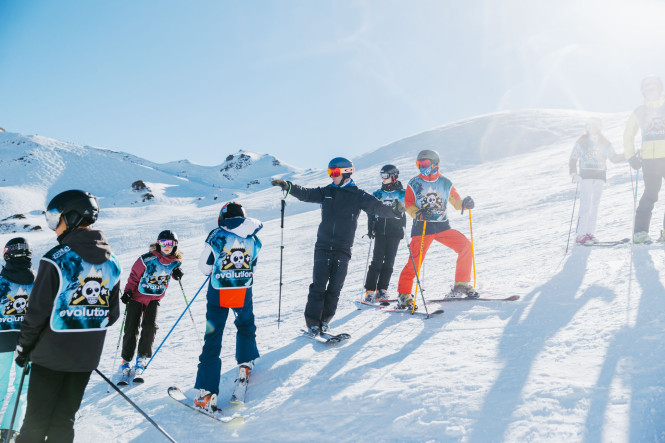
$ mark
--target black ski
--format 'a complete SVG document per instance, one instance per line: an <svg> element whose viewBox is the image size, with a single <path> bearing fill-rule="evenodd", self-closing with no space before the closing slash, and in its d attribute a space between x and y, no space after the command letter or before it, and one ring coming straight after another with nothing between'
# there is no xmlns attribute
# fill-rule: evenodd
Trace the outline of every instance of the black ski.
<svg viewBox="0 0 665 443"><path fill-rule="evenodd" d="M412 312L411 308L401 309L396 307L386 306L378 308L382 312L395 313L399 313L407 315L413 315L424 316L427 318L438 315L443 314L445 310L439 309L428 313L424 311L417 310Z"/></svg>
<svg viewBox="0 0 665 443"><path fill-rule="evenodd" d="M302 329L300 331L303 336L322 343L333 344L339 343L345 340L347 340L351 337L349 334L343 333L339 334L321 333L318 335L312 335L308 330Z"/></svg>
<svg viewBox="0 0 665 443"><path fill-rule="evenodd" d="M441 299L428 300L431 303L449 302L460 301L514 301L518 300L521 296L515 295L509 297L503 298L479 298L457 297L452 297Z"/></svg>
<svg viewBox="0 0 665 443"><path fill-rule="evenodd" d="M211 412L198 408L193 405L193 400L188 398L178 387L169 387L168 392L169 396L183 405L194 411L198 412L219 422L226 423L239 423L244 422L244 417L240 415L235 414L232 416L226 416L222 415L221 410L215 412Z"/></svg>

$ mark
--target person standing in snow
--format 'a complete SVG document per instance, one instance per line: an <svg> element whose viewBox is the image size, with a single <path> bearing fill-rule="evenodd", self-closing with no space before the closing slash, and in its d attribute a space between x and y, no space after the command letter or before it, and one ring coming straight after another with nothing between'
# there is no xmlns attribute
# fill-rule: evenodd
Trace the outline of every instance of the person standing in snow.
<svg viewBox="0 0 665 443"><path fill-rule="evenodd" d="M140 325L141 331L135 368L135 375L140 377L145 369L147 363L152 356L152 347L158 327L156 321L161 299L164 297L171 277L178 281L184 276L181 268L182 254L178 249L178 238L174 231L164 230L158 236L156 242L150 245L148 252L140 256L134 264L124 290L121 300L126 306L125 328L122 349L122 359L121 370L124 377L129 377L131 370L131 363L136 347Z"/></svg>
<svg viewBox="0 0 665 443"><path fill-rule="evenodd" d="M333 182L325 187L307 188L282 180L272 180L272 186L278 186L287 193L302 201L321 204L321 221L318 230L314 256L313 282L309 287L309 293L304 315L309 334L316 336L329 331L329 324L335 314L341 290L346 276L359 215L361 210L369 214L387 218L400 218L404 211L404 207L398 199L394 200L391 207L386 206L375 197L358 188L351 178L354 168L351 161L340 156L329 161L328 174Z"/></svg>
<svg viewBox="0 0 665 443"><path fill-rule="evenodd" d="M239 366L239 379L249 379L254 360L259 357L256 341L256 329L253 308L252 291L254 271L262 244L256 235L263 226L259 220L248 217L241 204L234 202L228 202L222 208L218 217L218 227L209 233L199 261L199 267L204 275L210 276L207 293L206 329L203 348L200 356L195 385L199 392L193 402L196 407L212 412L216 409L222 363L220 357L223 333L230 308L236 315L234 323L237 329L236 340L236 360Z"/></svg>
<svg viewBox="0 0 665 443"><path fill-rule="evenodd" d="M406 225L406 218L403 213L399 219L380 217L374 214L368 214L368 237L375 240L372 260L367 273L365 284L365 301L369 302L386 300L388 288L392 274L394 262L399 244L404 236L404 229ZM372 194L387 206L392 207L395 200L399 200L401 204L404 204L405 191L399 179L399 171L396 166L389 164L381 167L380 174L382 187Z"/></svg>
<svg viewBox="0 0 665 443"><path fill-rule="evenodd" d="M90 193L78 190L69 190L56 195L50 202L45 213L48 226L55 231L59 245L47 252L41 260L31 295L29 308L22 323L17 350L16 363L22 367L31 361L31 376L28 392L26 414L17 443L44 441L72 442L74 438L74 421L92 371L98 367L107 330L119 317L119 284L121 267L101 231L90 229L91 225L97 220L99 209L96 197Z"/></svg>
<svg viewBox="0 0 665 443"><path fill-rule="evenodd" d="M626 124L624 134L624 153L632 168L636 170L643 168L644 191L636 211L635 218L633 239L634 243L650 243L651 239L648 233L653 209L665 176L665 96L663 96L663 84L661 78L654 76L648 76L641 81L641 91L645 102L633 112ZM641 152L637 151L634 142L637 132L641 130ZM661 230L659 241L665 241L665 231Z"/></svg>
<svg viewBox="0 0 665 443"><path fill-rule="evenodd" d="M22 237L9 239L4 248L3 253L5 265L0 272L0 410L4 399L8 400L7 406L0 425L2 441L13 435L20 429L25 413L29 374L25 376L20 397L18 393L21 380L22 369L18 365L14 365L14 354L18 341L20 326L26 313L36 273L31 264L32 251L26 239ZM14 377L14 392L10 399L7 395L10 375L12 366L15 366ZM9 429L15 405L18 400L17 414L12 429Z"/></svg>
<svg viewBox="0 0 665 443"><path fill-rule="evenodd" d="M569 164L569 170L573 182L579 184L580 194L580 202L579 215L576 233L576 244L594 243L598 241L594 235L595 231L598 208L606 179L607 160L617 163L625 160L623 155L615 153L610 143L601 132L602 124L601 120L597 118L590 118L587 124L585 133L576 141L571 154Z"/></svg>
<svg viewBox="0 0 665 443"><path fill-rule="evenodd" d="M415 274L414 268L422 262L429 247L434 239L458 253L455 276L455 284L449 296L475 298L480 296L469 283L472 266L472 254L470 241L460 232L451 228L447 216L447 203L450 202L456 210L474 209L474 201L468 196L462 200L451 181L439 173L439 154L432 150L423 150L418 154L416 164L420 172L418 176L411 179L407 186L405 197L406 212L415 220L412 226L410 248L411 254L400 275L398 286L398 309L414 309L414 298L412 291Z"/></svg>

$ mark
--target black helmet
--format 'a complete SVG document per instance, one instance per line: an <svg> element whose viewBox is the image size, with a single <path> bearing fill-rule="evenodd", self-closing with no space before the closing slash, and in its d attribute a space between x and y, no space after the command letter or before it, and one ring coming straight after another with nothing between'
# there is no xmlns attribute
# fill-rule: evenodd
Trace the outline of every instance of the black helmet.
<svg viewBox="0 0 665 443"><path fill-rule="evenodd" d="M236 217L243 217L243 218L247 216L246 212L240 203L234 202L227 202L221 209L218 218L218 225L221 225L221 221L225 219Z"/></svg>
<svg viewBox="0 0 665 443"><path fill-rule="evenodd" d="M416 165L420 171L420 173L429 176L435 174L438 170L439 166L439 156L437 152L432 150L424 150L419 153L417 158Z"/></svg>
<svg viewBox="0 0 665 443"><path fill-rule="evenodd" d="M69 190L56 195L48 204L46 213L46 217L49 228L53 230L58 226L60 215L64 219L66 226L66 233L85 223L88 225L92 224L97 220L99 209L96 197L90 193L79 190Z"/></svg>
<svg viewBox="0 0 665 443"><path fill-rule="evenodd" d="M32 256L32 250L28 242L25 238L21 237L17 237L9 240L6 244L3 251L3 257L6 262L15 259L22 258L26 258L30 260Z"/></svg>
<svg viewBox="0 0 665 443"><path fill-rule="evenodd" d="M426 159L430 160L434 165L438 165L440 161L439 156L437 152L432 150L423 150L417 155L417 160Z"/></svg>
<svg viewBox="0 0 665 443"><path fill-rule="evenodd" d="M342 157L336 157L331 160L328 165L328 175L331 177L336 177L342 175L345 180L349 178L354 171L354 167L352 161Z"/></svg>
<svg viewBox="0 0 665 443"><path fill-rule="evenodd" d="M385 179L389 178L393 178L393 182L397 179L399 175L399 171L397 167L396 166L391 164L387 164L382 167L380 171L381 178Z"/></svg>
<svg viewBox="0 0 665 443"><path fill-rule="evenodd" d="M165 230L160 232L157 238L157 242L161 252L161 246L160 241L166 241L171 240L173 249L171 254L174 254L177 249L178 243L178 237L176 233L170 230Z"/></svg>

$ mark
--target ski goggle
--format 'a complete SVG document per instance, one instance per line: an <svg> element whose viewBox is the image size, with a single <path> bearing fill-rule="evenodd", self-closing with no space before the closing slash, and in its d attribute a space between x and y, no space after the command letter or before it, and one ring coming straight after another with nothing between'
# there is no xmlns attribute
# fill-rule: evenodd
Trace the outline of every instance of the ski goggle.
<svg viewBox="0 0 665 443"><path fill-rule="evenodd" d="M164 247L174 247L178 245L178 242L174 240L168 239L159 239L158 242L159 246L163 248Z"/></svg>
<svg viewBox="0 0 665 443"><path fill-rule="evenodd" d="M329 177L333 178L338 177L343 174L346 173L351 173L355 172L353 167L342 168L336 167L334 168L328 168L328 173Z"/></svg>
<svg viewBox="0 0 665 443"><path fill-rule="evenodd" d="M29 249L28 245L24 244L14 244L6 246L5 247L3 251L3 255L10 251L29 251ZM28 255L26 254L19 254L22 255Z"/></svg>
<svg viewBox="0 0 665 443"><path fill-rule="evenodd" d="M45 212L45 216L48 227L52 230L55 230L59 224L60 220L61 214L58 209L55 208Z"/></svg>
<svg viewBox="0 0 665 443"><path fill-rule="evenodd" d="M388 179L392 177L393 176L389 173L385 172L381 172L380 175L382 179Z"/></svg>
<svg viewBox="0 0 665 443"><path fill-rule="evenodd" d="M416 164L417 168L422 169L430 167L432 164L432 163L429 159L423 158L425 159L418 159L416 162Z"/></svg>

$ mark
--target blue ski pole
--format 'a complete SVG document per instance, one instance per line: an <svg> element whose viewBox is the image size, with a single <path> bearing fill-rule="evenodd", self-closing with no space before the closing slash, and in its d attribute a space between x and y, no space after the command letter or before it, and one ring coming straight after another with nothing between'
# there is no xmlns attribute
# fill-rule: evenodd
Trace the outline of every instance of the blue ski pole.
<svg viewBox="0 0 665 443"><path fill-rule="evenodd" d="M176 321L175 323L152 356L146 365L145 369L146 371L148 367L161 348L172 332L182 318L189 309L189 308L196 298L200 292L207 283L211 276L208 276L202 285Z"/></svg>

